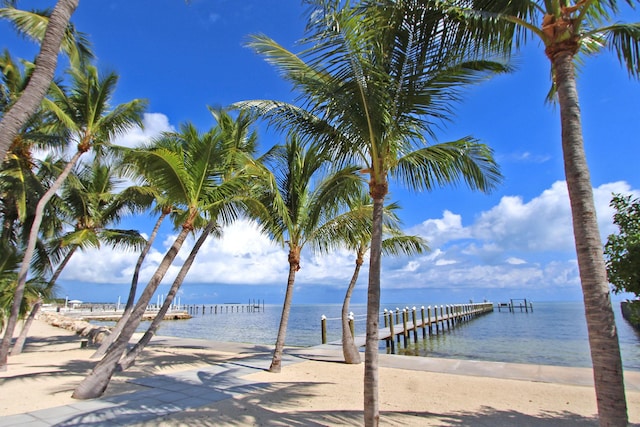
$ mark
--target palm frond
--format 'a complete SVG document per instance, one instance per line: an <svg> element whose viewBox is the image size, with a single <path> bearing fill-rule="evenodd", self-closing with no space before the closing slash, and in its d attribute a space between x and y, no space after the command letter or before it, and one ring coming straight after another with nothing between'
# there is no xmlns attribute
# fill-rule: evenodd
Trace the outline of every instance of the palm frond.
<svg viewBox="0 0 640 427"><path fill-rule="evenodd" d="M487 192L494 188L502 179L498 166L493 157L492 150L486 145L478 143L475 139L468 137L456 141L434 145L410 152L400 158L395 166L389 171L394 178L409 188L415 190L431 190L437 187L450 184L456 184L463 181L472 189Z"/></svg>
<svg viewBox="0 0 640 427"><path fill-rule="evenodd" d="M382 250L385 255L397 256L400 255L405 255L409 256L426 252L430 250L426 240L420 236L402 235L393 235L382 240Z"/></svg>
<svg viewBox="0 0 640 427"><path fill-rule="evenodd" d="M0 8L0 18L9 20L17 31L21 34L39 43L43 40L51 14L51 10L37 10L29 11L17 9L13 6ZM73 23L68 24L60 49L68 55L73 63L83 66L94 58L92 47L87 34L77 31Z"/></svg>
<svg viewBox="0 0 640 427"><path fill-rule="evenodd" d="M637 78L640 76L640 23L632 23L628 24L618 24L600 29L606 34L607 41L607 45L611 51L616 54L620 62L627 70L630 76Z"/></svg>

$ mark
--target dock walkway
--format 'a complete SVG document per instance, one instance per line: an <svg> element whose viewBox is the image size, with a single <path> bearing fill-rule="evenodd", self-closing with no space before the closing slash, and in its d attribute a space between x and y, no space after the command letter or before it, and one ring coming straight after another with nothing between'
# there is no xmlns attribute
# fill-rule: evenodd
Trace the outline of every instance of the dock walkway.
<svg viewBox="0 0 640 427"><path fill-rule="evenodd" d="M394 347L394 341L400 342L402 336L406 348L412 334L414 342L418 342L418 333L421 329L422 338L443 332L459 323L468 321L480 315L494 311L494 305L491 301L483 303L475 303L421 307L419 315L416 307L392 311L386 310L381 314L385 327L378 330L378 339L386 341L393 351ZM357 347L365 346L366 341L366 334L354 335L354 340ZM326 319L322 320L322 343L326 345ZM353 319L350 320L352 334L354 330ZM339 343L339 340L333 343Z"/></svg>

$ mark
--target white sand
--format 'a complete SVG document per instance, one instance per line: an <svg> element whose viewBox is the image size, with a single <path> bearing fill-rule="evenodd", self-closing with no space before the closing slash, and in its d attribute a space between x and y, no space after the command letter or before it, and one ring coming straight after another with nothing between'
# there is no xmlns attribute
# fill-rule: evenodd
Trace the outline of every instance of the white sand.
<svg viewBox="0 0 640 427"><path fill-rule="evenodd" d="M597 425L595 395L592 387L437 373L381 367L379 389L381 425L428 426L558 426ZM270 383L266 391L244 395L142 424L150 426L203 426L234 425L287 426L362 425L363 391L363 364L358 365L313 361L284 366L281 373L260 372L243 377L252 381ZM0 373L0 416L5 416L77 402L70 397L73 389L95 363L90 357L95 348L80 349L80 338L70 332L37 321L32 328L32 337L22 355L10 356L8 370ZM140 387L126 382L129 378L197 368L226 360L231 354L203 348L153 347L145 351L135 366L123 373L116 373L107 391L107 395L134 391ZM640 424L640 391L626 391L630 422Z"/></svg>

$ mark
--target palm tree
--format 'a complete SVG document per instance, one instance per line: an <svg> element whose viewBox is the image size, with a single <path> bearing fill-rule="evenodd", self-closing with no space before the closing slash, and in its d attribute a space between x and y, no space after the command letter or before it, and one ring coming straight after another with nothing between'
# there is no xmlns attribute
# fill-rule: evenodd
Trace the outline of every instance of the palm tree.
<svg viewBox="0 0 640 427"><path fill-rule="evenodd" d="M257 147L257 133L250 128L254 120L245 112L240 112L237 117L233 119L225 110L209 108L216 122L216 126L220 133L220 142L223 146L222 152L224 153L221 180L231 180L240 174L257 173L254 184L259 183L265 176L262 166L256 163L253 158ZM137 356L149 342L163 319L192 265L198 252L210 234L220 237L220 228L214 220L210 220L201 233L177 275L159 311L156 315L145 333L138 342L120 361L118 365L123 371L135 362ZM249 209L247 213L255 212L256 208L249 208L257 202L253 198L252 193L248 188L246 194L238 195L226 201L230 202L243 200ZM223 213L226 206L222 205L219 213ZM211 217L215 218L218 214L211 212Z"/></svg>
<svg viewBox="0 0 640 427"><path fill-rule="evenodd" d="M56 180L37 203L34 220L30 230L28 242L19 273L14 303L0 349L0 369L5 370L11 340L16 324L21 299L29 267L34 251L45 207L61 186L83 154L93 149L97 155L102 155L108 147L112 139L136 125L142 126L142 113L146 106L146 101L134 100L111 109L110 101L118 79L116 73L109 73L103 79L99 76L96 67L89 66L83 69L70 70L73 83L71 93L67 94L59 85L53 85L50 98L43 101L45 107L58 121L58 125L68 134L69 140L77 143L77 150Z"/></svg>
<svg viewBox="0 0 640 427"><path fill-rule="evenodd" d="M325 249L338 246L338 232L330 220L346 209L346 204L361 186L361 180L357 174L357 168L349 166L329 174L329 159L317 145L304 146L295 135L290 135L284 145L277 145L264 155L265 164L272 170L278 187L266 190L263 200L268 209L268 217L262 217L261 227L276 241L289 247L288 256L289 270L283 307L274 351L269 371L277 373L281 371L281 363L293 293L296 274L300 267L301 250L307 245Z"/></svg>
<svg viewBox="0 0 640 427"><path fill-rule="evenodd" d="M317 1L308 26L310 34L304 41L310 47L297 56L265 36L255 36L249 45L266 57L299 92L301 106L274 101L253 101L238 103L238 107L253 108L282 128L294 127L300 135L323 140L337 162L347 159L366 165L364 171L369 177L369 189L373 202L372 227L368 292L364 390L365 426L378 425L378 345L383 209L390 179L414 190L429 190L440 186L465 182L472 190L489 191L499 182L501 175L488 147L468 136L453 142L429 145L427 137L434 137L433 121L450 119L452 103L459 100L460 91L468 85L479 82L496 73L509 71L505 65L465 54L469 37L465 27L447 16L437 2L411 1L365 1L354 7L342 7L341 1Z"/></svg>
<svg viewBox="0 0 640 427"><path fill-rule="evenodd" d="M3 329L8 318L13 302L13 297L17 280L17 273L21 259L21 255L15 246L2 242L0 245L0 329ZM52 295L46 292L43 285L44 283L42 276L36 276L27 283L25 287L25 291L21 302L19 315L22 319L27 313L31 302L39 298L48 297Z"/></svg>
<svg viewBox="0 0 640 427"><path fill-rule="evenodd" d="M551 64L552 86L551 95L556 95L561 117L561 135L566 178L573 221L574 237L587 322L599 416L601 425L614 426L627 425L628 420L625 396L622 365L601 240L597 222L590 175L585 153L576 79L576 63L583 56L596 54L606 48L614 52L631 76L637 78L640 74L640 23L626 23L614 22L619 10L617 0L597 1L543 1L530 0L517 2L484 2L477 6L453 10L464 13L469 19L469 27L482 36L487 36L486 42L500 40L507 51L516 48L530 35L542 41L546 55Z"/></svg>
<svg viewBox="0 0 640 427"><path fill-rule="evenodd" d="M186 276L195 260L197 254L209 235L216 231L218 235L220 231L216 226L215 221L210 221L199 236L173 282L161 307L144 334L140 339L126 354L119 362L118 365L123 371L129 368L135 361L138 356L150 341L171 305Z"/></svg>
<svg viewBox="0 0 640 427"><path fill-rule="evenodd" d="M256 149L257 134L251 131L250 127L252 120L247 113L241 113L234 120L225 110L210 108L209 109L213 116L221 133L222 141L225 141L227 152L231 161L235 156L237 164L233 168L230 163L225 169L229 173L238 167L243 168L248 159L252 159ZM99 358L103 356L111 344L117 337L128 320L134 305L139 273L140 269L165 217L173 212L173 208L168 200L160 193L160 189L152 189L157 201L155 210L160 213L146 246L139 256L135 267L129 294L123 313L116 325L91 358ZM156 144L172 143L167 140L157 140ZM133 172L133 179L137 174Z"/></svg>
<svg viewBox="0 0 640 427"><path fill-rule="evenodd" d="M359 276L360 269L364 262L364 258L370 248L371 240L371 216L372 208L368 195L355 200L355 206L351 207L369 213L364 228L348 235L345 243L347 248L355 252L356 256L354 272L350 281L343 301L341 317L342 321L342 344L343 354L346 363L353 364L362 363L359 351L355 344L349 325L349 306L351 297ZM430 249L425 240L418 236L406 235L400 231L400 221L395 212L399 209L399 205L393 203L385 206L383 216L383 230L382 251L383 255L410 255L419 254Z"/></svg>
<svg viewBox="0 0 640 427"><path fill-rule="evenodd" d="M99 249L104 242L111 247L130 250L141 248L147 241L135 230L124 230L109 227L120 222L123 216L138 210L138 188L133 186L116 193L116 187L121 183L115 179L113 166L94 162L83 166L78 174L74 174L67 180L62 192L62 201L65 213L74 224L74 228L53 241L51 251L53 259L58 265L47 285L48 288L53 288L60 274L78 249L83 250L91 247ZM26 322L10 353L14 355L21 352L28 333L30 322ZM36 316L42 302L39 301L32 307L29 319Z"/></svg>
<svg viewBox="0 0 640 427"><path fill-rule="evenodd" d="M145 259L151 249L156 237L165 218L172 212L173 208L170 204L162 202L162 195L156 194L157 203L153 211L159 214L151 233L144 247L138 256L132 277L132 281L130 286L129 293L122 315L116 325L101 343L99 347L90 358L102 358L110 346L120 333L122 329L127 322L134 307L135 299L138 283L140 270ZM151 193L156 193L153 189Z"/></svg>
<svg viewBox="0 0 640 427"><path fill-rule="evenodd" d="M32 115L15 138L2 164L0 171L2 178L0 182L2 225L0 240L16 245L26 245L29 231L34 215L35 205L45 192L52 181L53 174L59 174L57 162L50 158L39 160L33 156L33 149L54 150L61 145L60 135L46 131L47 122L41 108L36 114ZM6 51L0 58L0 70L2 77L0 88L0 112L4 112L21 95L29 80L33 69L33 64L23 61L23 68ZM45 214L46 223L42 226L48 230L46 234L52 235L60 230L61 223L55 214Z"/></svg>
<svg viewBox="0 0 640 427"><path fill-rule="evenodd" d="M173 220L180 231L139 298L122 330L105 355L88 376L77 387L71 397L85 399L97 397L103 394L131 337L139 324L148 304L189 233L204 226L210 220L202 216L211 216L212 213L226 221L231 221L237 217L240 208L234 201L235 196L244 192L251 177L241 176L227 180L222 179L227 158L220 137L220 131L215 128L201 135L192 124L183 124L179 133L168 133L163 136L164 141L156 147L132 150L125 156L125 161L134 164L149 183L162 191L174 207Z"/></svg>
<svg viewBox="0 0 640 427"><path fill-rule="evenodd" d="M21 96L3 116L0 122L0 161L4 160L5 156L15 137L22 127L37 110L45 96L53 79L57 65L58 53L62 49L69 54L73 63L80 64L91 56L89 45L83 35L76 33L73 27L69 27L70 19L80 0L58 0L49 17L42 14L20 11L12 7L0 8L0 17L11 19L16 25L20 32L42 41L40 51L35 61L35 69L33 75Z"/></svg>

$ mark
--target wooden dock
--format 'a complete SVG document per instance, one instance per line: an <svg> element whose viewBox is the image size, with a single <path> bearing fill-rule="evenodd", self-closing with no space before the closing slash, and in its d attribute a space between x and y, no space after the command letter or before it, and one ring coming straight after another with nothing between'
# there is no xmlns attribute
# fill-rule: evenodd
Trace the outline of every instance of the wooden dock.
<svg viewBox="0 0 640 427"><path fill-rule="evenodd" d="M510 312L515 313L517 309L521 312L533 312L533 305L531 301L527 301L527 299L510 299L510 302L497 303L496 306L500 312L504 309Z"/></svg>
<svg viewBox="0 0 640 427"><path fill-rule="evenodd" d="M392 310L385 309L381 316L383 320L384 327L378 331L378 340L385 340L388 346L394 351L395 341L400 342L402 338L405 348L413 336L414 343L418 341L419 332L423 338L445 332L460 323L468 321L480 315L494 311L494 305L492 302L476 303L421 307L419 311L416 307ZM366 334L354 335L355 344L359 347L364 346L366 341ZM322 318L322 343L327 344L326 318ZM352 334L354 330L353 319L350 319Z"/></svg>
<svg viewBox="0 0 640 427"><path fill-rule="evenodd" d="M250 300L248 304L236 303L227 303L212 305L188 305L184 306L184 310L190 314L196 316L196 315L215 314L238 313L257 313L265 311L265 304L264 299L261 303L260 300Z"/></svg>
<svg viewBox="0 0 640 427"><path fill-rule="evenodd" d="M68 312L64 314L67 316L90 322L91 321L111 321L115 322L119 321L123 314L123 310L110 312ZM167 312L164 317L164 320L181 320L190 319L192 316L185 311L177 310L179 311L173 310ZM156 316L158 312L157 310L148 310L143 315L142 320L153 320Z"/></svg>

